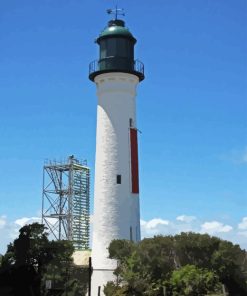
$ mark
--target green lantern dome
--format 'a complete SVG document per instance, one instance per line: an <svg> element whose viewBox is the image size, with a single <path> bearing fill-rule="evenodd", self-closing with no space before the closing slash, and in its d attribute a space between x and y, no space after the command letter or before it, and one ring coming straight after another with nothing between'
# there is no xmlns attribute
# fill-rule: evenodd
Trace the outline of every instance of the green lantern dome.
<svg viewBox="0 0 247 296"><path fill-rule="evenodd" d="M108 26L102 31L96 41L100 48L99 55L99 60L94 61L90 63L89 70L89 79L93 81L96 76L104 73L115 72L120 72L133 74L137 76L141 82L144 78L144 65L139 61L134 59L134 48L136 40L131 33L128 28L125 27L125 22L122 20L116 19L108 22Z"/></svg>
<svg viewBox="0 0 247 296"><path fill-rule="evenodd" d="M112 20L108 22L108 27L107 27L102 31L97 40L98 43L98 39L105 38L111 36L122 36L135 40L136 43L136 40L131 33L128 28L125 27L125 25L124 21L120 20Z"/></svg>

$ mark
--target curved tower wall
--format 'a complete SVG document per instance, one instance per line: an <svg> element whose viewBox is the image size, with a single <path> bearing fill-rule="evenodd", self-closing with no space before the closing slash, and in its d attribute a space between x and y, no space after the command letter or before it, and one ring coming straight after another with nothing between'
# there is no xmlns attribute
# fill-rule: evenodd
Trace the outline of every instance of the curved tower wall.
<svg viewBox="0 0 247 296"><path fill-rule="evenodd" d="M101 295L103 295L103 287L109 280L114 280L113 271L116 267L115 260L108 259L108 246L113 239L130 239L134 241L140 240L140 226L139 193L132 193L131 147L130 138L130 129L136 129L136 89L139 79L136 75L126 73L115 72L97 75L94 80L97 86L98 105L97 106L97 124L96 147L94 200L93 234L92 253L92 263L93 267L92 284L92 296L98 295L98 287L101 286ZM117 184L117 175L121 176L121 184Z"/></svg>

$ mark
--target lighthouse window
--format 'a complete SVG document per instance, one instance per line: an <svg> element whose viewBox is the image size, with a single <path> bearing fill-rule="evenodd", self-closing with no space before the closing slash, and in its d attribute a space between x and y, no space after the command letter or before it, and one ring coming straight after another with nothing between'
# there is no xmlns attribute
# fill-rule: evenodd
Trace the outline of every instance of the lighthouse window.
<svg viewBox="0 0 247 296"><path fill-rule="evenodd" d="M118 56L123 57L128 57L127 45L127 41L125 39L119 38L118 37L117 44L117 52Z"/></svg>
<svg viewBox="0 0 247 296"><path fill-rule="evenodd" d="M110 38L112 39L108 39L107 42L107 55L108 57L115 56L116 56L117 50L117 40L114 38Z"/></svg>
<svg viewBox="0 0 247 296"><path fill-rule="evenodd" d="M117 184L121 184L121 175L117 175L117 179L116 177L117 181L116 179L117 183Z"/></svg>
<svg viewBox="0 0 247 296"><path fill-rule="evenodd" d="M104 40L102 40L100 44L100 57L101 59L106 57L106 41Z"/></svg>

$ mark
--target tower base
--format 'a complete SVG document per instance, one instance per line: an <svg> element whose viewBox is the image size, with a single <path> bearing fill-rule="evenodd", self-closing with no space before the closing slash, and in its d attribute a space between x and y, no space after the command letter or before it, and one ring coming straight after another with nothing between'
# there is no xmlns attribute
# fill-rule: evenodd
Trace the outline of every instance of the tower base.
<svg viewBox="0 0 247 296"><path fill-rule="evenodd" d="M107 282L116 280L116 276L113 274L114 270L94 270L92 275L91 288L91 295L94 296L104 296L104 288Z"/></svg>

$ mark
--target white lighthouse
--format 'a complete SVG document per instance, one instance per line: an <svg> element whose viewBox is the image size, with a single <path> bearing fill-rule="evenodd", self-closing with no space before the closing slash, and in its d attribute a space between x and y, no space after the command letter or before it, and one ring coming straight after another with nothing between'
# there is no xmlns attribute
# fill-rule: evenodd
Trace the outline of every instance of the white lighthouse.
<svg viewBox="0 0 247 296"><path fill-rule="evenodd" d="M96 84L98 101L97 112L96 151L95 171L94 204L92 259L93 272L91 288L92 296L104 295L103 291L105 283L115 280L113 271L116 267L116 262L108 258L108 246L113 239L126 239L134 241L140 240L139 182L138 161L137 125L136 116L136 90L138 83L144 79L144 67L142 63L134 60L134 47L136 40L126 27L124 21L117 19L119 10L115 10L115 19L111 20L99 36L96 41L100 48L100 56L98 60L91 63L89 78Z"/></svg>

